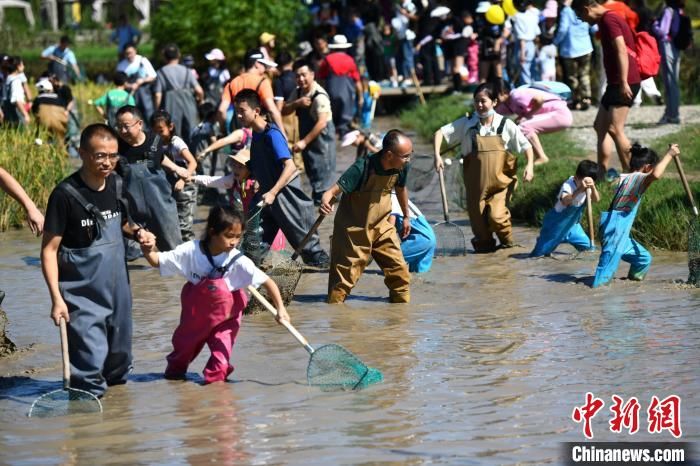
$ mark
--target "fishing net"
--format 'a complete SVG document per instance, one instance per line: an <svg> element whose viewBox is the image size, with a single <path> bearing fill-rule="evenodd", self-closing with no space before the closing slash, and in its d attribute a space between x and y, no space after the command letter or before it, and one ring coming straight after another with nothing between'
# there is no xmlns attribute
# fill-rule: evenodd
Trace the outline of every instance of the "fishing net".
<svg viewBox="0 0 700 466"><path fill-rule="evenodd" d="M44 394L34 401L27 416L32 417L45 418L77 414L98 413L102 413L102 405L99 399L91 393L82 390L71 388L64 388Z"/></svg>
<svg viewBox="0 0 700 466"><path fill-rule="evenodd" d="M688 260L689 274L688 283L697 287L700 287L700 220L698 217L694 217L690 224L688 232Z"/></svg>
<svg viewBox="0 0 700 466"><path fill-rule="evenodd" d="M466 254L466 242L464 234L459 226L451 222L441 222L434 225L433 228L436 238L435 257L446 256L460 256Z"/></svg>
<svg viewBox="0 0 700 466"><path fill-rule="evenodd" d="M354 390L361 389L382 381L384 377L379 370L367 366L355 355L341 346L334 344L329 344L320 347L312 352L307 370L307 378L309 385L320 387L323 391L340 390Z"/></svg>
<svg viewBox="0 0 700 466"><path fill-rule="evenodd" d="M292 300L297 286L303 272L303 265L299 262L288 257L285 258L284 253L280 252L271 252L265 259L266 264L262 268L267 268L266 273L278 286L284 305L287 307ZM246 314L255 314L260 312L264 312L265 308L258 300L250 300L244 312ZM269 301L270 297L264 287L259 292Z"/></svg>

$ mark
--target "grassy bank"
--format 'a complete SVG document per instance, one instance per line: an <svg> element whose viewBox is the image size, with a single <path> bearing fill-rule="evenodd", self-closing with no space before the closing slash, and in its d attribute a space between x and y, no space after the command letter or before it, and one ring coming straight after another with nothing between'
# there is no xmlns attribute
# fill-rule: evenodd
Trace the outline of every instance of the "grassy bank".
<svg viewBox="0 0 700 466"><path fill-rule="evenodd" d="M67 175L69 170L67 155L61 146L48 143L49 135L44 131L31 128L27 130L17 130L3 129L0 133L0 165L8 171L22 186L41 211L45 211L47 201L50 193L59 181ZM0 193L0 231L4 231L11 227L19 227L25 222L25 214L21 206L5 193ZM40 145L36 144L35 138L39 138L44 142Z"/></svg>
<svg viewBox="0 0 700 466"><path fill-rule="evenodd" d="M687 249L687 230L691 214L689 201L677 176L675 166L671 163L664 178L655 183L645 195L633 231L633 236L647 246L653 248L682 251ZM558 191L563 181L575 173L577 161L587 157L587 152L579 146L564 132L542 135L542 144L552 162L535 168L535 180L531 183L520 183L509 206L515 221L540 228L545 212L554 205ZM429 100L430 105L424 107L418 106L401 113L401 124L414 130L424 139L431 139L435 130L447 122L459 117L467 110L464 96L451 96ZM681 146L683 163L686 173L691 180L700 179L700 125L688 125L677 133L671 134L654 141L651 146L662 156L669 142L678 142ZM610 183L598 183L602 199L594 207L594 225L598 225L601 212L607 209L614 194ZM451 180L451 198L465 207L464 189L457 180ZM690 186L697 198L700 191L700 182L692 181ZM522 170L525 160L521 157L519 164Z"/></svg>

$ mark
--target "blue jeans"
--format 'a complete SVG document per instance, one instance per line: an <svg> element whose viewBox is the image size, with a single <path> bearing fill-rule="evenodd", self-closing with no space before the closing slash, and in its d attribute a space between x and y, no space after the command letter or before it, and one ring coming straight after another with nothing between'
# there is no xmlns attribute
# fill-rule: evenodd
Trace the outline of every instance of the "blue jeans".
<svg viewBox="0 0 700 466"><path fill-rule="evenodd" d="M400 66L398 71L405 79L409 79L412 75L412 71L414 68L414 55L413 46L410 40L405 39L401 41L400 50Z"/></svg>
<svg viewBox="0 0 700 466"><path fill-rule="evenodd" d="M662 59L661 65L666 102L666 106L664 116L668 119L676 120L679 119L680 93L679 84L680 62L680 51L673 45L671 41L663 41L660 45Z"/></svg>
<svg viewBox="0 0 700 466"><path fill-rule="evenodd" d="M536 52L534 41L525 41L525 62L520 62L520 41L516 41L515 53L515 57L518 61L520 73L518 81L518 85L529 84L533 82L532 70Z"/></svg>

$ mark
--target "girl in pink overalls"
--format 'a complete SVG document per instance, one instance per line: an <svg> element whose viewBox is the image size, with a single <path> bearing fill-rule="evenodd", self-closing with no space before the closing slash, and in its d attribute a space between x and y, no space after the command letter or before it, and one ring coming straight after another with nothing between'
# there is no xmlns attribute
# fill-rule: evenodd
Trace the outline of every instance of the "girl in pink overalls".
<svg viewBox="0 0 700 466"><path fill-rule="evenodd" d="M185 242L169 252L159 252L154 248L143 248L144 256L152 266L159 268L162 276L180 274L188 280L181 292L182 309L180 323L172 337L173 350L167 357L168 364L164 376L169 379L184 379L189 365L207 343L212 353L203 372L205 383L224 381L234 369L229 361L233 345L240 327L242 314L248 299L243 289L250 285L255 287L264 286L278 312L278 319L290 321L277 285L236 248L244 232L245 221L237 210L228 206L214 206L209 213L204 239Z"/></svg>

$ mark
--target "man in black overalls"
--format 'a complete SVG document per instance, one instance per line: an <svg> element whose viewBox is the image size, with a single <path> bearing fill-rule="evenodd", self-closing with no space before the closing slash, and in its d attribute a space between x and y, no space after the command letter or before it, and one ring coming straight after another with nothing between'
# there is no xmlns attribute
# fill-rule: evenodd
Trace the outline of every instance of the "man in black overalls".
<svg viewBox="0 0 700 466"><path fill-rule="evenodd" d="M314 204L318 206L324 191L332 187L336 164L335 129L332 118L331 104L328 94L315 80L315 73L307 62L300 60L294 64L298 87L293 94L293 100L284 106L282 114L286 115L296 111L299 124L299 139L292 148L293 152L302 152L305 171L309 179L312 189L312 197Z"/></svg>
<svg viewBox="0 0 700 466"><path fill-rule="evenodd" d="M171 160L164 156L164 149L158 135L154 133L144 133L143 128L143 119L136 107L127 105L120 108L117 112L117 123L116 128L119 132L119 153L121 157L116 169L117 173L124 178L125 188L132 200L131 214L134 221L146 227L156 235L158 250L163 251L171 250L182 243L176 203L172 195L172 188L164 173L163 168L184 179L190 175L186 169L178 166ZM131 241L126 253L129 261L141 256L141 249Z"/></svg>
<svg viewBox="0 0 700 466"><path fill-rule="evenodd" d="M42 268L52 301L51 317L58 326L61 317L68 322L68 342L71 367L71 386L102 396L108 386L125 383L132 366L131 342L132 334L131 306L132 302L124 250L123 236L127 236L145 245L152 245L155 240L153 234L128 223L128 204L122 197L123 184L119 176L112 173L119 158L117 136L114 130L103 124L96 124L87 127L82 133L79 152L83 163L80 169L57 186L49 197L41 254Z"/></svg>
<svg viewBox="0 0 700 466"><path fill-rule="evenodd" d="M250 166L254 179L259 183L259 190L250 205L256 205L261 199L267 206L261 215L261 226L263 230L263 242L271 244L280 228L292 247L296 249L313 224L315 215L313 203L301 189L299 178L293 178L296 170L286 139L278 127L273 123L268 123L261 115L261 104L256 91L245 89L237 93L235 99L236 116L244 127L249 127L253 130ZM301 257L306 264L325 268L329 263L329 256L320 246L318 234L314 233L301 252Z"/></svg>

